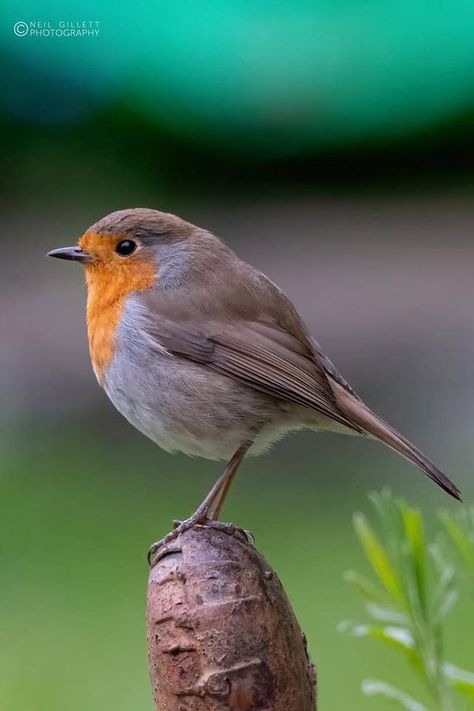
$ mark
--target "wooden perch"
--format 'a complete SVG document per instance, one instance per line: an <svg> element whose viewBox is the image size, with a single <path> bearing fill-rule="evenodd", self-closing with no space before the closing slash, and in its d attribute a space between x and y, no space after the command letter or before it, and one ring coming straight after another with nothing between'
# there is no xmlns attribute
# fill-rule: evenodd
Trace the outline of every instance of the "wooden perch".
<svg viewBox="0 0 474 711"><path fill-rule="evenodd" d="M306 650L306 640L298 624L282 585L274 572L242 533L233 529L229 532L206 526L196 526L184 533L169 546L176 550L161 558L149 574L147 609L147 633L150 674L157 711L316 711L316 676Z"/></svg>

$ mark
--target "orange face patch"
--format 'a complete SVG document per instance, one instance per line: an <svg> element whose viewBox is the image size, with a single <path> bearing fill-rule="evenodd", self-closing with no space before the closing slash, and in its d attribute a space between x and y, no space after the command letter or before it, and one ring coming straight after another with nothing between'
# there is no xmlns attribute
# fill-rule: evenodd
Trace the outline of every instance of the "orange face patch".
<svg viewBox="0 0 474 711"><path fill-rule="evenodd" d="M116 253L115 249L118 243L127 238L122 235L106 235L94 233L87 233L79 239L79 245L83 250L94 257L93 261L84 264L88 290L87 305L87 325L90 353L93 366L99 382L103 383L105 372L111 361L114 353L115 335L127 296L132 292L141 291L150 287L156 282L156 262L143 252L139 245L134 253L127 257L123 257Z"/></svg>

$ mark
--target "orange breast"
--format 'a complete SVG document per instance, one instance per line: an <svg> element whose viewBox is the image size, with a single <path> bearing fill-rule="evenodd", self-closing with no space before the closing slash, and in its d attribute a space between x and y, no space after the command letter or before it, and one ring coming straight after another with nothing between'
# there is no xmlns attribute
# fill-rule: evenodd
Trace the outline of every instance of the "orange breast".
<svg viewBox="0 0 474 711"><path fill-rule="evenodd" d="M127 298L132 292L141 291L154 285L156 281L156 263L138 255L132 259L119 261L114 258L86 265L86 280L88 288L87 309L87 324L89 345L92 364L100 384L103 384L105 373L114 355L116 342L116 333ZM102 244L105 236L100 236Z"/></svg>
<svg viewBox="0 0 474 711"><path fill-rule="evenodd" d="M99 290L93 287L89 289L87 312L87 325L90 354L93 367L100 384L103 384L105 372L111 361L115 350L115 333L119 323L125 300L121 298L113 302L103 303Z"/></svg>

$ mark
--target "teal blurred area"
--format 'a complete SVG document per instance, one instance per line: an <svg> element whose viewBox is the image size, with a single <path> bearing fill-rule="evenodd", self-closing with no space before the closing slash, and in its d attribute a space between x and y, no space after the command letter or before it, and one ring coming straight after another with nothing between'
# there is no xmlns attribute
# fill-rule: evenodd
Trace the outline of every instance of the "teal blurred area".
<svg viewBox="0 0 474 711"><path fill-rule="evenodd" d="M474 10L472 3L302 2L157 3L128 5L48 2L19 4L5 1L0 36L3 73L0 100L1 309L0 314L0 590L0 707L13 711L152 710L144 642L145 552L150 543L168 531L172 519L191 513L220 470L216 463L165 454L122 420L96 384L89 362L85 332L83 275L76 266L44 259L46 250L70 244L97 218L117 208L147 206L174 212L221 235L242 256L272 277L289 295L326 351L370 405L422 447L452 476L472 503L474 336L472 324L474 244L473 117ZM432 519L436 508L455 506L416 470L375 444L353 438L298 433L279 443L266 457L247 462L239 474L223 515L254 532L258 546L281 576L305 631L319 671L320 709L380 709L380 702L360 695L362 677L380 677L426 699L415 678L386 651L336 634L339 619L360 616L361 606L341 579L345 568L365 568L350 525L353 510L367 508L366 492L387 483ZM451 618L447 644L452 662L472 669L473 600L464 600ZM99 22L97 36L29 34L79 25ZM14 34L17 22L27 23L27 35Z"/></svg>
<svg viewBox="0 0 474 711"><path fill-rule="evenodd" d="M473 4L467 0L401 3L379 2L310 2L306 0L252 3L247 0L226 3L181 1L155 3L153 13L147 3L126 4L69 2L67 9L57 0L42 2L40 14L35 3L23 4L20 18L18 4L7 0L4 4L5 25L2 45L10 87L4 98L6 112L17 118L54 123L77 119L116 102L179 138L250 156L289 156L323 148L346 146L403 136L456 119L471 111L474 94ZM80 17L99 28L100 36L66 37L48 33L49 24L69 22ZM6 30L18 21L33 23L32 36L18 36ZM22 82L12 69L21 71Z"/></svg>

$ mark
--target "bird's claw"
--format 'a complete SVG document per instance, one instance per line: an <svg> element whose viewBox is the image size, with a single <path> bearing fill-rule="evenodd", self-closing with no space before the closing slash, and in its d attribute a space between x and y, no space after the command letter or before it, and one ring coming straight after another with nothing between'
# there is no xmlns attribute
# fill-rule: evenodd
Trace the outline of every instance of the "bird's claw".
<svg viewBox="0 0 474 711"><path fill-rule="evenodd" d="M179 553L183 550L178 546L170 547L165 543L162 540L153 544L150 547L147 553L147 560L150 567L154 567L158 562L168 555L175 553Z"/></svg>
<svg viewBox="0 0 474 711"><path fill-rule="evenodd" d="M215 520L207 520L204 525L215 529L220 530L228 534L237 537L253 546L255 545L255 539L252 533L245 529L238 527L231 523L217 521Z"/></svg>
<svg viewBox="0 0 474 711"><path fill-rule="evenodd" d="M180 552L182 550L179 546L171 547L168 545L177 539L181 534L195 526L202 526L216 529L241 539L253 546L255 545L255 539L250 531L236 527L230 523L221 522L206 518L202 520L192 517L183 521L173 520L173 530L162 539L152 544L149 549L147 555L148 564L151 568L158 563L161 559L170 554Z"/></svg>
<svg viewBox="0 0 474 711"><path fill-rule="evenodd" d="M244 534L248 543L253 547L255 547L255 537L253 533L247 529L238 529L240 532Z"/></svg>
<svg viewBox="0 0 474 711"><path fill-rule="evenodd" d="M205 525L208 519L202 520L192 517L183 521L173 520L173 530L162 539L151 545L148 551L147 556L148 562L151 568L160 560L167 555L172 553L181 551L180 547L170 548L168 544L177 539L180 535L194 526L200 524Z"/></svg>

